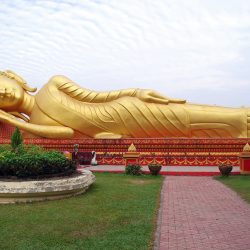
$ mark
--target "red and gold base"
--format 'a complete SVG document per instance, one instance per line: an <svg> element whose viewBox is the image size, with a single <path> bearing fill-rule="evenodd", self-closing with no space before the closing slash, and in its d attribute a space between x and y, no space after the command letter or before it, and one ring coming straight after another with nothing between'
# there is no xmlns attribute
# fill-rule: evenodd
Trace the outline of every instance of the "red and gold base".
<svg viewBox="0 0 250 250"><path fill-rule="evenodd" d="M240 153L239 157L240 161L240 173L246 175L250 175L250 152L244 152Z"/></svg>
<svg viewBox="0 0 250 250"><path fill-rule="evenodd" d="M123 158L124 160L122 165L124 165L125 162L125 166L127 166L131 164L139 165L140 163L140 158L139 160L140 154L141 153L135 152L126 152L123 154Z"/></svg>
<svg viewBox="0 0 250 250"><path fill-rule="evenodd" d="M73 152L75 143L79 145L79 152L96 152L98 164L107 165L124 165L129 162L123 157L124 153L128 152L128 147L133 143L140 156L137 160L140 165L147 165L151 163L157 163L162 165L183 166L216 166L220 164L229 164L235 166L239 166L239 154L249 139L164 139L157 138L153 139L142 138L136 139L68 139L64 140L44 139L25 139L23 143L40 145L47 149L55 149L63 152L66 151ZM0 136L0 144L5 144L10 143L10 139L2 138Z"/></svg>

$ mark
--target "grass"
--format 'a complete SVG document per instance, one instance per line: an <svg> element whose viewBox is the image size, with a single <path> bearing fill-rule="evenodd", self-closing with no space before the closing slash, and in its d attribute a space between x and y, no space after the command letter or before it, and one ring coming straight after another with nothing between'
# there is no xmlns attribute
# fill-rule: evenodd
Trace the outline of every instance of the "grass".
<svg viewBox="0 0 250 250"><path fill-rule="evenodd" d="M116 249L148 249L152 248L154 228L155 229L157 211L160 197L160 191L163 179L162 177L142 176L138 177L106 173L96 173L97 180L85 194L67 199L63 200L42 202L26 204L6 205L0 205L0 249L23 249L27 250L32 249L86 249L90 250L95 249L105 250Z"/></svg>
<svg viewBox="0 0 250 250"><path fill-rule="evenodd" d="M220 177L216 177L216 179L220 181L240 194L243 199L250 203L250 176L245 175L236 175L238 176Z"/></svg>

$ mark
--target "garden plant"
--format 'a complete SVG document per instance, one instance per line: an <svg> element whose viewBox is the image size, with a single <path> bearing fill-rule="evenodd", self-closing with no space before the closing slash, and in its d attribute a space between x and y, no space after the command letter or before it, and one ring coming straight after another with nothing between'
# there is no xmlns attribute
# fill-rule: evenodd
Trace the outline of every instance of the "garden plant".
<svg viewBox="0 0 250 250"><path fill-rule="evenodd" d="M125 169L125 174L130 175L140 175L142 174L142 170L140 165L134 164L130 164L126 166Z"/></svg>
<svg viewBox="0 0 250 250"><path fill-rule="evenodd" d="M76 167L74 162L66 158L62 153L55 151L47 151L40 147L33 145L23 145L23 140L19 130L17 128L12 136L11 141L11 147L8 145L0 145L0 177L3 178L45 178L52 177L60 175L70 175L76 171Z"/></svg>

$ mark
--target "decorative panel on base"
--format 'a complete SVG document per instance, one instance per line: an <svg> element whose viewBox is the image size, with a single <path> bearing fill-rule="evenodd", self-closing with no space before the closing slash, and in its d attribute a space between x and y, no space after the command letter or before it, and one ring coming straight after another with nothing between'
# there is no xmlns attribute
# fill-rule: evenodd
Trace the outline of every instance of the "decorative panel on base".
<svg viewBox="0 0 250 250"><path fill-rule="evenodd" d="M125 159L125 166L132 165L138 165L139 163L139 161L140 153L136 152L127 152L123 154L123 158Z"/></svg>
<svg viewBox="0 0 250 250"><path fill-rule="evenodd" d="M245 174L250 175L250 154L247 156L242 156L241 154L240 159L240 173L245 175L247 175Z"/></svg>

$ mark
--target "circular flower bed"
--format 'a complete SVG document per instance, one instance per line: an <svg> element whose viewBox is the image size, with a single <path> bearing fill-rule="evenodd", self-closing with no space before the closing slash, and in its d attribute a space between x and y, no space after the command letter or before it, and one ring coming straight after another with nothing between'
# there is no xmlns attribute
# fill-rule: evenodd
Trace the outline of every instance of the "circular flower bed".
<svg viewBox="0 0 250 250"><path fill-rule="evenodd" d="M9 180L5 181L0 181L0 204L4 204L13 203L40 201L53 200L65 198L77 195L85 192L89 187L95 180L95 176L89 170L84 170L80 173L69 176L66 176L58 178L52 178L40 180L24 181L13 181Z"/></svg>
<svg viewBox="0 0 250 250"><path fill-rule="evenodd" d="M95 176L89 171L85 170L80 173L76 171L76 164L72 161L68 159L62 154L56 151L46 151L39 147L33 145L31 146L22 145L14 150L9 145L0 146L0 204L38 201L51 200L64 198L80 194L86 191L95 180Z"/></svg>

